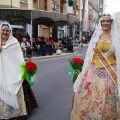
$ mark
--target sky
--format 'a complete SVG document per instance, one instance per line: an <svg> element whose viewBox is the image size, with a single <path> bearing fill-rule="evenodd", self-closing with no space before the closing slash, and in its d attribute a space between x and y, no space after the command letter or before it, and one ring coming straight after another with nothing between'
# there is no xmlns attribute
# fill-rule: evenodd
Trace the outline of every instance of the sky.
<svg viewBox="0 0 120 120"><path fill-rule="evenodd" d="M120 0L106 0L105 12L108 13L115 13L120 12Z"/></svg>

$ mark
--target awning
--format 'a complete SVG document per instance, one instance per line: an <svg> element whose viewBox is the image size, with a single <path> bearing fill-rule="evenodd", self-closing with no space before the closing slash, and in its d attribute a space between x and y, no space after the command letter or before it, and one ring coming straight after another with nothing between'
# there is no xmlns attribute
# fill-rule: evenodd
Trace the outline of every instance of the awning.
<svg viewBox="0 0 120 120"><path fill-rule="evenodd" d="M59 13L52 12L40 10L27 10L12 8L0 8L0 20L6 21L5 20L12 22L16 22L18 21L28 23L30 24L31 20L35 21L36 22L38 23L36 24L48 24L48 25L50 24L51 25L56 22L60 22L64 24L64 23L75 24L73 23L78 24L79 24L79 18L76 17L71 15Z"/></svg>

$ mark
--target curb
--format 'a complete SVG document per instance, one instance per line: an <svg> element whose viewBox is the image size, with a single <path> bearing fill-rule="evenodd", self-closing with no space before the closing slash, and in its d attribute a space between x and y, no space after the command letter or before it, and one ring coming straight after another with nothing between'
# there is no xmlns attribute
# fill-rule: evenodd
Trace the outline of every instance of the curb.
<svg viewBox="0 0 120 120"><path fill-rule="evenodd" d="M35 57L27 58L23 58L26 60L24 61L33 60L39 60L53 58L60 57L72 55L76 53L80 53L77 51L76 51L72 53L63 53L59 55L56 54L56 53L52 55L45 56ZM80 47L76 47L77 48L81 47L80 48L84 47L88 47L89 44L82 44L83 46L82 47L78 46Z"/></svg>
<svg viewBox="0 0 120 120"><path fill-rule="evenodd" d="M80 53L76 51L72 53L62 53L61 55L57 55L56 53L50 56L51 55L46 56L34 57L29 58L25 58L25 61L30 60L39 60L53 58L60 57L72 55L76 53Z"/></svg>

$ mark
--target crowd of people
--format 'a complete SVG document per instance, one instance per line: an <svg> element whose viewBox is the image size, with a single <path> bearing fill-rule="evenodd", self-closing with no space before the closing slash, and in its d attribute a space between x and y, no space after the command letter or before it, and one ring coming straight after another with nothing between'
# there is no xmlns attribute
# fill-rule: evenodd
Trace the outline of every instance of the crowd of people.
<svg viewBox="0 0 120 120"><path fill-rule="evenodd" d="M23 41L21 43L21 47L24 52L25 52L28 57L31 57L32 56L32 52L37 56L44 56L48 54L48 55L52 55L54 53L54 49L53 45L54 43L53 39L51 37L47 42L46 39L43 37L38 37L37 40L33 39L32 42L32 43L27 41L27 38L25 37L23 37Z"/></svg>
<svg viewBox="0 0 120 120"><path fill-rule="evenodd" d="M73 47L74 41L71 36L69 39L64 37L62 40L61 38L57 41L59 42L55 42L53 38L51 37L48 39L43 37L39 37L36 39L34 38L33 37L32 42L25 36L23 36L21 41L20 44L22 49L25 56L30 57L31 57L33 53L36 56L40 56L53 55L59 47L57 46L61 45L62 47L60 48L61 50L66 49L66 52L73 52Z"/></svg>

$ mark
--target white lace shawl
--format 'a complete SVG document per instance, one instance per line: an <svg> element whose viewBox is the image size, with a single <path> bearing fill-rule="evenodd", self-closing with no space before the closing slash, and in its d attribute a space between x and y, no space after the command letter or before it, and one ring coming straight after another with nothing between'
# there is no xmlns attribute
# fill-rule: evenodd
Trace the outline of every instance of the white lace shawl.
<svg viewBox="0 0 120 120"><path fill-rule="evenodd" d="M99 37L102 33L101 20L101 18L99 22L99 23L94 32L90 41L86 55L84 62L83 68L80 74L79 74L77 79L76 82L75 81L73 88L74 86L74 92L77 92L78 87L80 87L82 83L81 80L85 72L89 66L92 61L94 53L94 50L93 49L95 48L96 44L99 39ZM112 40L113 42L111 47L108 53L105 53L106 57L107 56L110 54L112 53L110 52L115 52L116 57L117 69L117 73L118 85L119 97L120 95L120 34L118 30L118 28L115 22L116 22L114 17L112 24L111 25L111 32Z"/></svg>

